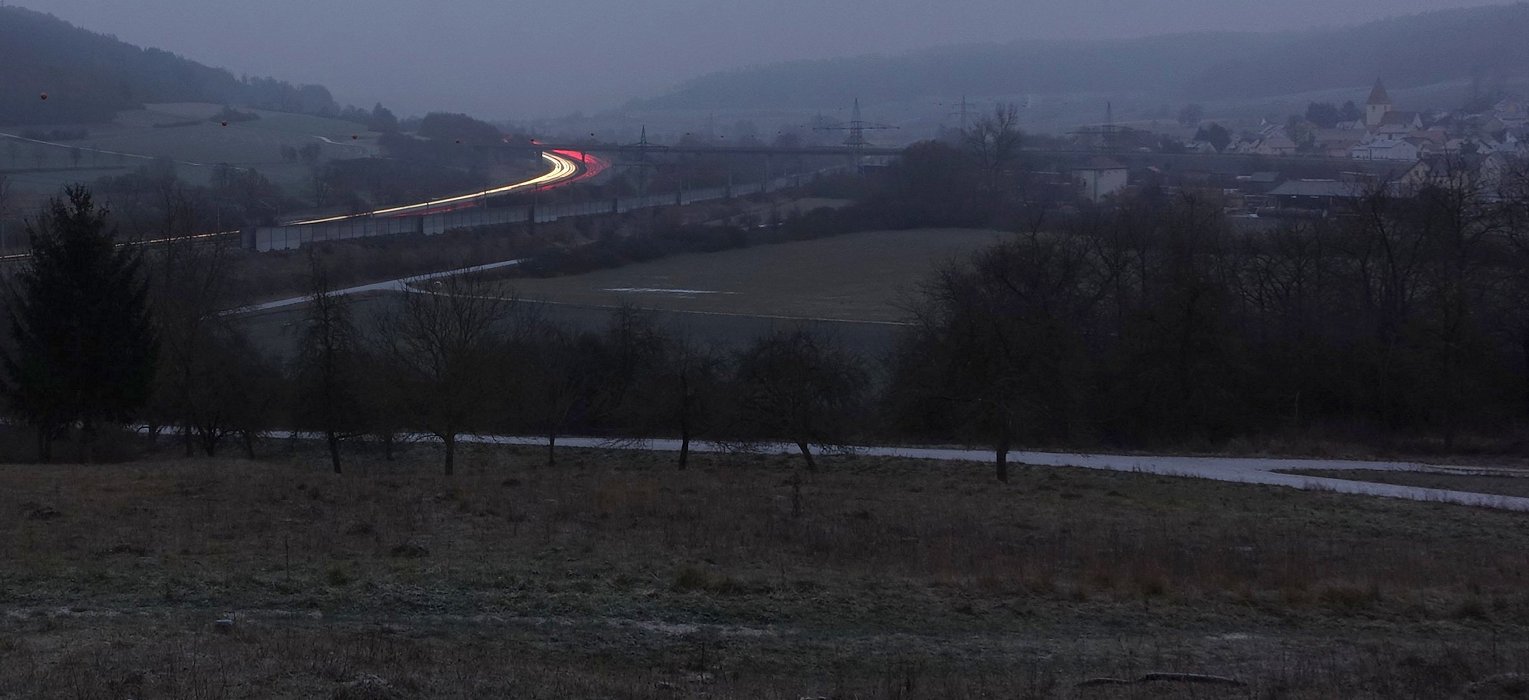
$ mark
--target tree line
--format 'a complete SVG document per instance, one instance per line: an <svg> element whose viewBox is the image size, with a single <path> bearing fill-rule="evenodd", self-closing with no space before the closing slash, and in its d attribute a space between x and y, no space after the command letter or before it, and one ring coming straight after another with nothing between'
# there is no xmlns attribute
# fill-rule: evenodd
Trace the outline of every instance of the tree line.
<svg viewBox="0 0 1529 700"><path fill-rule="evenodd" d="M1529 418L1529 314L1523 306L1529 250L1521 177L1490 184L1471 168L1445 168L1424 183L1377 185L1345 217L1256 233L1234 229L1210 195L1149 193L1114 207L1083 212L1045 232L1032 231L942 270L924 285L915 330L904 338L894 357L892 386L900 425L910 434L987 440L1001 456L1011 445L1158 447L1219 444L1234 439L1318 430L1363 441L1413 435L1431 436L1451 450L1462 435L1502 434Z"/></svg>
<svg viewBox="0 0 1529 700"><path fill-rule="evenodd" d="M297 328L296 355L281 361L260 349L238 324L230 249L186 238L147 250L119 243L107 213L84 187L73 187L27 227L34 256L8 285L3 387L9 413L35 430L39 460L53 459L55 442L72 438L83 460L91 459L103 427L133 425L155 440L179 440L187 457L238 445L253 457L258 437L278 428L311 431L324 437L335 472L344 470L344 447L364 440L380 445L389 459L397 440L424 433L444 444L443 472L454 472L459 438L474 433L532 433L546 437L548 464L555 463L558 437L591 433L623 440L671 434L683 441L679 463L684 467L692 439L790 439L814 466L811 448L845 437L869 385L858 361L833 343L803 331L781 331L736 354L667 331L644 311L623 310L600 332L579 331L553 322L479 274L456 275L426 283L377 314L358 319L347 298L333 293L330 271L316 249L310 251L310 298Z"/></svg>
<svg viewBox="0 0 1529 700"><path fill-rule="evenodd" d="M1007 453L1019 447L1185 449L1269 436L1319 434L1362 443L1422 435L1452 450L1462 437L1508 435L1529 415L1529 215L1529 179L1509 172L1489 183L1475 169L1440 169L1428 182L1374 187L1345 217L1255 232L1233 227L1212 194L1154 191L1048 222L1038 218L994 247L940 266L917 287L906 326L883 356L860 355L810 328L785 328L726 350L672 330L642 310L621 309L598 331L572 329L478 274L428 281L364 319L333 287L323 255L310 251L310 295L291 359L273 360L239 329L226 248L185 242L149 251L111 245L110 225L83 189L72 189L29 229L35 258L11 283L5 390L12 414L37 428L41 457L66 432L88 447L101 426L128 422L182 441L187 455L238 443L251 452L260 434L289 428L323 435L335 470L342 471L352 445L377 444L389 456L398 438L424 433L444 444L443 472L453 472L462 435L531 434L544 436L550 464L564 435L680 439L682 466L695 439L739 446L765 440L792 443L811 469L823 447L874 441L985 444L994 450L998 479L1007 478Z"/></svg>

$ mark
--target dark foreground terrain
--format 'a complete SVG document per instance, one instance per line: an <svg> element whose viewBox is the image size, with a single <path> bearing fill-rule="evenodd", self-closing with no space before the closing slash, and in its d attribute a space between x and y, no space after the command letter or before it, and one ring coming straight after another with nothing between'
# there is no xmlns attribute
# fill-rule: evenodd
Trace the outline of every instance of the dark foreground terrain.
<svg viewBox="0 0 1529 700"><path fill-rule="evenodd" d="M1510 697L1529 688L1515 673L1529 671L1529 523L1523 514L1138 475L1035 468L998 487L986 466L840 457L794 486L798 461L778 456L700 456L689 471L675 471L671 456L570 450L550 469L540 449L481 448L449 479L438 476L435 448L416 445L391 463L374 454L356 459L345 476L332 476L311 448L269 444L266 461L165 459L121 466L0 466L0 697L130 697L905 698L1128 697L1387 698ZM1089 684L1091 678L1135 679L1152 671L1211 674L1243 681L1241 688L1167 681L1130 685Z"/></svg>

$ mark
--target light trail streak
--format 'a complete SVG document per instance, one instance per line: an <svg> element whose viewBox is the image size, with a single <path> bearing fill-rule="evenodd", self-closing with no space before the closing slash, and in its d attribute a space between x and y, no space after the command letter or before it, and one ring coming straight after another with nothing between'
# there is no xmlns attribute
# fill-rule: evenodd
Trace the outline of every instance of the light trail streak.
<svg viewBox="0 0 1529 700"><path fill-rule="evenodd" d="M377 216L392 217L435 213L477 206L477 200L531 188L548 189L592 178L609 167L609 163L588 153L572 150L556 150L542 153L542 157L549 165L549 171L534 178L473 193L431 200L426 202L380 209L365 213L286 222L287 226L310 225ZM192 241L237 236L239 231L217 232L134 241L121 244L145 246L180 241ZM30 258L30 253L0 254L0 262L18 261ZM12 137L8 134L0 133L0 137Z"/></svg>
<svg viewBox="0 0 1529 700"><path fill-rule="evenodd" d="M432 213L474 206L478 200L531 188L543 189L591 177L605 168L605 162L575 151L553 151L542 153L542 159L548 163L549 171L531 179L477 192L430 200L425 202L379 209L363 213L293 221L286 224L290 226L328 223L356 218L375 217L391 217ZM598 164L598 168L590 167L591 163Z"/></svg>

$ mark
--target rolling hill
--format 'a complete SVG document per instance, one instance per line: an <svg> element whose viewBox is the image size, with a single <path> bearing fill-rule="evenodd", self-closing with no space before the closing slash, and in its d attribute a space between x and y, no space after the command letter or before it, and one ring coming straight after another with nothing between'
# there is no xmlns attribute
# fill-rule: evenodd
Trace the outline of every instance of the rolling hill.
<svg viewBox="0 0 1529 700"><path fill-rule="evenodd" d="M812 109L841 106L850 94L869 101L892 102L951 96L1110 94L1148 95L1161 100L1258 99L1371 84L1377 76L1385 76L1388 85L1400 89L1475 79L1489 84L1529 75L1529 2L1510 5L1434 12L1349 27L1285 33L1210 33L1105 41L1036 41L951 47L905 54L784 63L700 76L668 93L628 105L635 110L751 109L774 108Z"/></svg>
<svg viewBox="0 0 1529 700"><path fill-rule="evenodd" d="M109 121L117 111L136 109L147 103L205 102L326 116L336 114L341 110L325 87L314 85L296 85L269 78L236 77L227 70L210 67L161 50L134 46L110 36L85 30L47 14L13 6L0 6L0 125L27 124L61 124Z"/></svg>

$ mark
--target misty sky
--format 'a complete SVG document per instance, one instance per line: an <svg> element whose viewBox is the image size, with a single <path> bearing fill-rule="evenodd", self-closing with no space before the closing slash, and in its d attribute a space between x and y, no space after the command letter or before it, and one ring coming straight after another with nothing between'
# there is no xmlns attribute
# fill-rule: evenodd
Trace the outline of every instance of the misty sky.
<svg viewBox="0 0 1529 700"><path fill-rule="evenodd" d="M1344 24L1435 9L1496 4L1490 0L806 0L554 0L531 2L524 0L253 0L24 0L17 3L136 44L160 47L230 71L327 84L341 101L368 106L379 99L402 114L445 109L496 119L516 119L617 106L630 97L651 95L690 76L714 70L789 59L879 53L955 43L1040 38L1097 38L1208 30L1275 30Z"/></svg>

